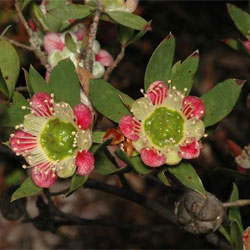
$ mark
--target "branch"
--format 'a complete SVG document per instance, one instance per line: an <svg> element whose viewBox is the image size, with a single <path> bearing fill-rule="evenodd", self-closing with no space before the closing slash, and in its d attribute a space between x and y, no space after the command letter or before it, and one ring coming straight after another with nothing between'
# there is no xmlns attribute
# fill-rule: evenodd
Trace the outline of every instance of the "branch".
<svg viewBox="0 0 250 250"><path fill-rule="evenodd" d="M224 208L231 207L236 207L249 206L250 204L250 200L246 199L244 200L238 200L234 202L227 202L222 204Z"/></svg>
<svg viewBox="0 0 250 250"><path fill-rule="evenodd" d="M16 0L15 6L18 16L20 20L24 26L28 34L30 39L29 39L31 47L33 50L35 55L40 61L43 66L47 69L49 69L49 65L47 62L47 58L44 52L42 52L42 51L36 40L36 36L32 30L29 26L22 13L22 11L19 5L19 4L18 0Z"/></svg>
<svg viewBox="0 0 250 250"><path fill-rule="evenodd" d="M20 47L27 50L31 51L35 51L34 50L31 46L24 45L26 44L19 43L19 42L9 38L5 37L4 37L7 41L14 45L18 47Z"/></svg>
<svg viewBox="0 0 250 250"><path fill-rule="evenodd" d="M93 20L93 23L91 24L89 36L87 50L85 60L85 65L86 69L90 72L92 71L92 67L91 58L92 50L94 41L96 38L97 30L101 14L103 9L103 5L102 0L97 0L97 4Z"/></svg>
<svg viewBox="0 0 250 250"><path fill-rule="evenodd" d="M103 79L106 81L109 79L110 75L112 72L117 66L124 57L125 55L125 50L126 46L125 45L121 45L121 50L120 52L114 61L107 69L104 75Z"/></svg>

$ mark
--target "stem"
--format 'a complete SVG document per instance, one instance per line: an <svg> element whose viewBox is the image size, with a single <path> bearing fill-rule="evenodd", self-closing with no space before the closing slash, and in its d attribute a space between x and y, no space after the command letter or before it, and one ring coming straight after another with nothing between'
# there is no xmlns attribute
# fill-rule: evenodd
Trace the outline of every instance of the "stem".
<svg viewBox="0 0 250 250"><path fill-rule="evenodd" d="M104 75L103 79L106 81L108 80L112 72L117 66L124 57L125 55L125 50L126 46L125 45L121 45L121 49L120 53L119 53L114 61L107 69Z"/></svg>
<svg viewBox="0 0 250 250"><path fill-rule="evenodd" d="M15 6L18 16L20 20L24 26L30 38L29 40L30 42L31 48L33 49L35 56L39 59L41 63L47 70L50 68L48 63L47 62L47 58L44 52L42 52L42 51L36 40L36 36L32 30L29 26L22 13L22 11L19 5L19 4L18 0L16 0Z"/></svg>
<svg viewBox="0 0 250 250"><path fill-rule="evenodd" d="M24 45L26 44L19 43L19 42L12 39L10 39L6 37L4 37L7 41L14 45L18 47L20 47L27 50L31 51L35 51L33 50L35 49L30 46Z"/></svg>
<svg viewBox="0 0 250 250"><path fill-rule="evenodd" d="M246 199L244 200L238 200L233 202L229 202L223 203L223 207L225 208L230 207L236 207L249 206L250 204L250 200Z"/></svg>
<svg viewBox="0 0 250 250"><path fill-rule="evenodd" d="M93 23L91 24L89 36L87 50L85 60L85 66L87 70L91 72L92 70L91 55L94 41L96 38L97 30L100 18L100 16L102 12L103 8L103 4L101 0L97 0L97 4L93 20Z"/></svg>

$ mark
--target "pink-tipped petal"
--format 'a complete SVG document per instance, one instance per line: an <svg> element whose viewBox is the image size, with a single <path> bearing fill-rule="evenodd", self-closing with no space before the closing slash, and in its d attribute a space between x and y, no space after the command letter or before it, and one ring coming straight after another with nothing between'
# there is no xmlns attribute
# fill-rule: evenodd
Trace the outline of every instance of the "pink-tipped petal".
<svg viewBox="0 0 250 250"><path fill-rule="evenodd" d="M58 176L50 169L48 170L47 168L50 163L48 163L44 165L40 164L35 167L32 168L32 173L31 171L32 177L32 178L35 184L39 187L43 188L47 188L53 185L57 180Z"/></svg>
<svg viewBox="0 0 250 250"><path fill-rule="evenodd" d="M184 144L186 145L180 146L179 152L179 156L184 159L190 159L197 158L199 156L200 152L201 145L199 143L195 138L192 138L191 142Z"/></svg>
<svg viewBox="0 0 250 250"><path fill-rule="evenodd" d="M148 95L151 101L154 105L162 104L165 98L167 97L168 89L166 85L163 81L154 81L149 87L147 91L147 95Z"/></svg>
<svg viewBox="0 0 250 250"><path fill-rule="evenodd" d="M76 105L74 109L74 113L77 119L77 125L83 130L87 129L91 126L92 122L92 115L91 111L87 106L83 104L78 104L80 105Z"/></svg>
<svg viewBox="0 0 250 250"><path fill-rule="evenodd" d="M36 147L37 143L36 138L32 135L21 130L16 131L12 136L11 134L10 140L11 150L17 154L21 154L21 155L30 151Z"/></svg>
<svg viewBox="0 0 250 250"><path fill-rule="evenodd" d="M141 158L144 163L148 166L153 167L158 167L166 163L166 157L164 155L160 154L159 154L153 149L151 149L143 148L140 153L141 154Z"/></svg>
<svg viewBox="0 0 250 250"><path fill-rule="evenodd" d="M99 53L95 55L95 60L99 62L104 66L108 67L109 66L113 63L113 59L112 55L105 50L103 50L101 49Z"/></svg>
<svg viewBox="0 0 250 250"><path fill-rule="evenodd" d="M95 160L93 156L90 151L84 150L80 152L78 152L75 162L76 167L77 165L77 174L81 176L84 176L89 174L93 171L94 167Z"/></svg>
<svg viewBox="0 0 250 250"><path fill-rule="evenodd" d="M30 20L28 21L29 25L34 32L37 32L37 28L35 24L32 19L28 19Z"/></svg>
<svg viewBox="0 0 250 250"><path fill-rule="evenodd" d="M50 117L52 114L53 108L52 99L49 94L43 92L39 92L34 95L31 100L31 106L32 110L37 116L41 116Z"/></svg>
<svg viewBox="0 0 250 250"><path fill-rule="evenodd" d="M123 116L120 121L119 126L124 136L133 141L135 141L139 138L138 133L140 129L140 123L134 120L132 115L125 115L127 116Z"/></svg>
<svg viewBox="0 0 250 250"><path fill-rule="evenodd" d="M58 33L54 32L50 32L45 35L43 39L43 44L45 51L47 51L49 54L56 50L62 51L64 49L65 45L62 41L60 35Z"/></svg>
<svg viewBox="0 0 250 250"><path fill-rule="evenodd" d="M202 99L195 96L188 96L183 99L182 107L183 105L183 112L185 116L189 119L195 117L199 119L201 119L204 117L205 113L205 107L203 103Z"/></svg>

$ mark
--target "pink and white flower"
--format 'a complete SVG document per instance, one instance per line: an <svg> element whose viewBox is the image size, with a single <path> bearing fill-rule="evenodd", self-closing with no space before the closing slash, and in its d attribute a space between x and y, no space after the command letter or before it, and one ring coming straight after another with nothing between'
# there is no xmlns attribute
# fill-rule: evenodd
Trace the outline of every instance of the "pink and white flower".
<svg viewBox="0 0 250 250"><path fill-rule="evenodd" d="M198 157L200 153L201 145L200 139L204 136L205 130L204 124L201 120L205 114L205 108L201 99L194 96L189 96L185 97L185 93L186 89L182 92L173 87L168 88L164 82L160 81L156 81L150 85L144 97L140 98L133 103L131 109L132 115L127 115L121 118L119 126L124 136L131 140L134 148L140 153L142 161L147 165L151 167L158 167L164 164L173 165L177 164L183 159L192 159Z"/></svg>
<svg viewBox="0 0 250 250"><path fill-rule="evenodd" d="M89 150L92 144L92 136L91 132L92 118L92 113L86 105L82 104L77 105L73 110L68 103L61 102L57 103L53 101L53 95L49 95L41 92L34 95L31 100L30 107L23 106L22 109L29 109L32 111L24 117L24 123L16 127L17 131L11 135L10 142L12 150L18 155L22 155L25 159L28 165L23 165L24 168L32 168L32 178L36 185L43 188L47 188L55 183L58 177L65 178L72 176L75 172L79 175L88 175L94 168L94 158Z"/></svg>

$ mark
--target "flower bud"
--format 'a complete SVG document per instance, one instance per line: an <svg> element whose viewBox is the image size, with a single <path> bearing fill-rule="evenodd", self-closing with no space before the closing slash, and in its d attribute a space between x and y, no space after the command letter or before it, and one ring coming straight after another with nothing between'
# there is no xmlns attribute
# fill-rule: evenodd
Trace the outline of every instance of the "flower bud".
<svg viewBox="0 0 250 250"><path fill-rule="evenodd" d="M181 199L176 205L175 214L176 212L177 219L182 228L186 231L193 234L205 234L218 229L221 224L223 220L224 210L222 205L220 201L213 195L207 192L206 196L194 191L190 190L184 193Z"/></svg>

